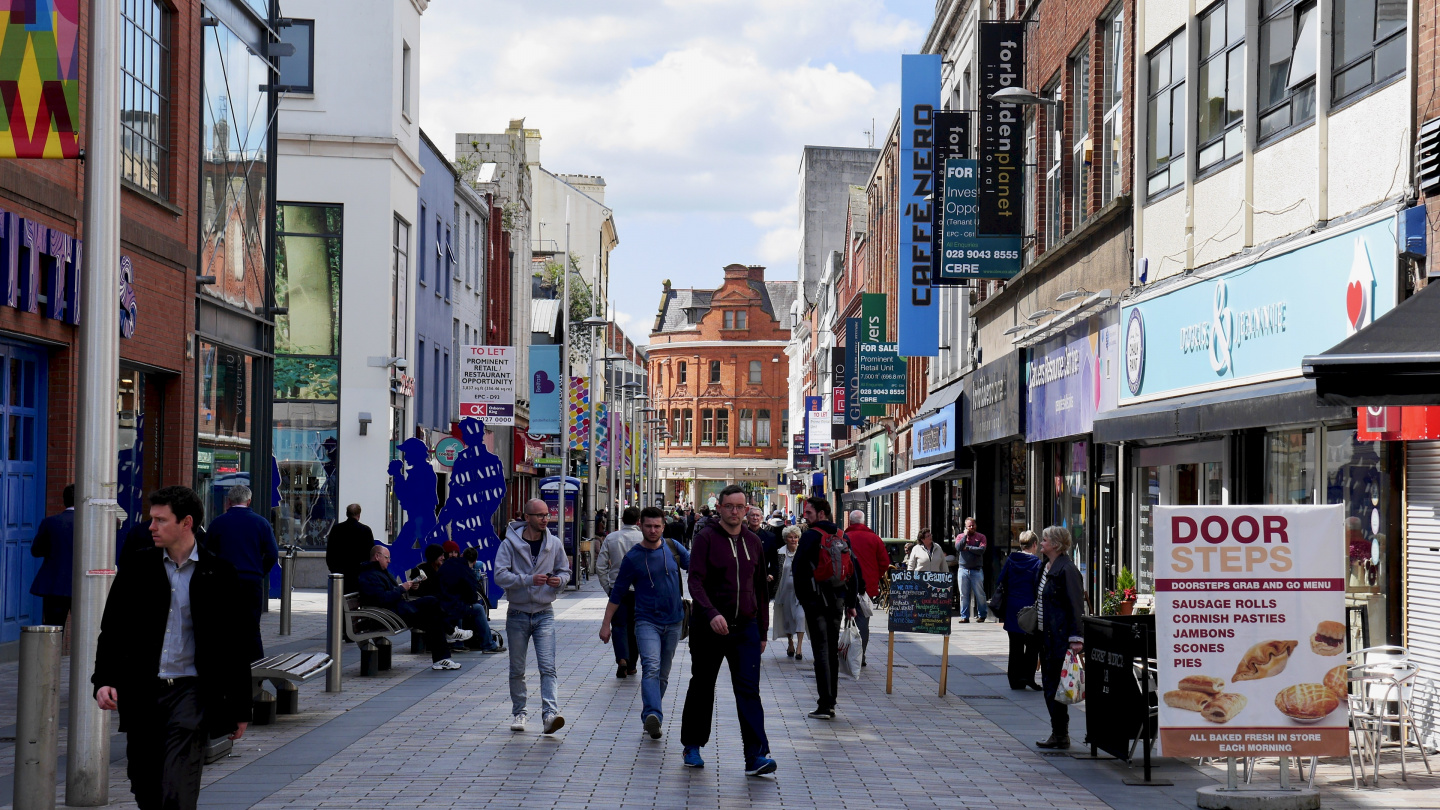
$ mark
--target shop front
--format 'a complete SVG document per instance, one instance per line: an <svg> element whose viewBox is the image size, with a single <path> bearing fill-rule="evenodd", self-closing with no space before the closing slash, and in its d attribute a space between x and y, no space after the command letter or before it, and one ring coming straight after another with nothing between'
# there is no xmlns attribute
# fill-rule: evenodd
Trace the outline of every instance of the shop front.
<svg viewBox="0 0 1440 810"><path fill-rule="evenodd" d="M922 528L930 528L937 541L951 539L962 529L964 517L969 516L972 505L970 488L971 470L958 466L962 447L960 408L962 404L958 397L930 415L915 419L911 425L911 452L913 463L911 474L922 469L929 480L929 496L930 512L927 523L922 523ZM919 483L909 483L905 488L912 488Z"/></svg>
<svg viewBox="0 0 1440 810"><path fill-rule="evenodd" d="M1346 601L1351 647L1399 642L1402 444L1359 429L1355 408L1320 404L1314 383L1301 377L1302 359L1335 345L1394 307L1398 291L1394 217L1388 214L1360 220L1267 253L1266 257L1159 284L1121 306L1119 318L1122 364L1117 407L1095 416L1094 441L1114 446L1125 510L1121 517L1119 558L1133 568L1141 592L1154 590L1153 514L1155 506L1226 504L1344 504L1349 562Z"/></svg>
<svg viewBox="0 0 1440 810"><path fill-rule="evenodd" d="M1019 353L1013 351L973 372L964 379L964 399L968 406L969 416L964 425L964 443L974 455L975 465L973 504L978 529L991 541L991 550L986 561L987 582L992 582L1009 551L1017 550L1019 535L1029 527L1028 468L1023 429L1023 401Z"/></svg>

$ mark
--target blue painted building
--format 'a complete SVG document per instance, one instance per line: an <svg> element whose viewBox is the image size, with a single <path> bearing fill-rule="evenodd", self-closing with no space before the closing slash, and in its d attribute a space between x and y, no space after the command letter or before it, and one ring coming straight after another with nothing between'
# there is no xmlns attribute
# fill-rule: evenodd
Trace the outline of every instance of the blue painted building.
<svg viewBox="0 0 1440 810"><path fill-rule="evenodd" d="M449 433L450 423L458 420L453 406L456 381L454 354L459 344L453 307L458 261L455 225L457 171L422 130L420 134L420 163L424 173L419 188L415 269L415 360L411 365L416 382L416 426L427 431L423 436L432 447L435 439L430 431Z"/></svg>

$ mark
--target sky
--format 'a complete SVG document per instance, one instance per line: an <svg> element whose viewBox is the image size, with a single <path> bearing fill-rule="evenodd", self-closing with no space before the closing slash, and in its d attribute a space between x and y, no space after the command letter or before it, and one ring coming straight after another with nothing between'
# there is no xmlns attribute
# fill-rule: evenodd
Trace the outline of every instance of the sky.
<svg viewBox="0 0 1440 810"><path fill-rule="evenodd" d="M667 277L677 287L716 288L728 263L766 265L768 279L796 279L799 233L797 202L799 161L803 145L866 146L868 129L881 141L898 108L900 54L918 51L933 16L935 0L551 0L432 0L422 19L420 117L427 136L452 154L455 131L501 132L515 117L541 132L541 163L552 172L603 175L607 184L605 203L613 209L620 244L611 255L611 288L617 321L636 343L646 343Z"/></svg>

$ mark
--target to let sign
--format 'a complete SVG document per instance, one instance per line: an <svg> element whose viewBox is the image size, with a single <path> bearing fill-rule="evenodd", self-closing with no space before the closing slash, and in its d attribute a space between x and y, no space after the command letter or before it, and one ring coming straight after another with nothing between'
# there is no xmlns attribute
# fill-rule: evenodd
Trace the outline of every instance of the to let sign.
<svg viewBox="0 0 1440 810"><path fill-rule="evenodd" d="M489 426L514 426L516 371L515 348L507 346L465 345L460 347L460 370L459 389L461 418L480 418Z"/></svg>

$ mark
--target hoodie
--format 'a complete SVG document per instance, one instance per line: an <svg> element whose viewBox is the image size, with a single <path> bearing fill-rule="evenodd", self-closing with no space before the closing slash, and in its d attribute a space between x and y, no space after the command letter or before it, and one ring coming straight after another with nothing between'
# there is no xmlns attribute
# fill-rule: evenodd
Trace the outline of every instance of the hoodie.
<svg viewBox="0 0 1440 810"><path fill-rule="evenodd" d="M768 632L768 606L767 571L760 539L747 528L742 527L738 535L732 537L718 520L697 531L691 547L688 582L694 603L694 622L708 624L715 616L722 616L732 624L741 620L756 620L762 640Z"/></svg>
<svg viewBox="0 0 1440 810"><path fill-rule="evenodd" d="M629 551L643 540L643 535L637 525L623 525L621 529L607 535L602 544L596 562L596 572L602 586L607 594L611 592L617 578L620 565Z"/></svg>
<svg viewBox="0 0 1440 810"><path fill-rule="evenodd" d="M570 580L571 572L565 552L559 539L548 528L538 557L532 561L530 546L522 536L526 523L522 520L512 522L496 554L494 573L494 582L504 590L511 611L538 613L550 609L556 597ZM560 586L533 585L533 575L540 572L560 577Z"/></svg>

